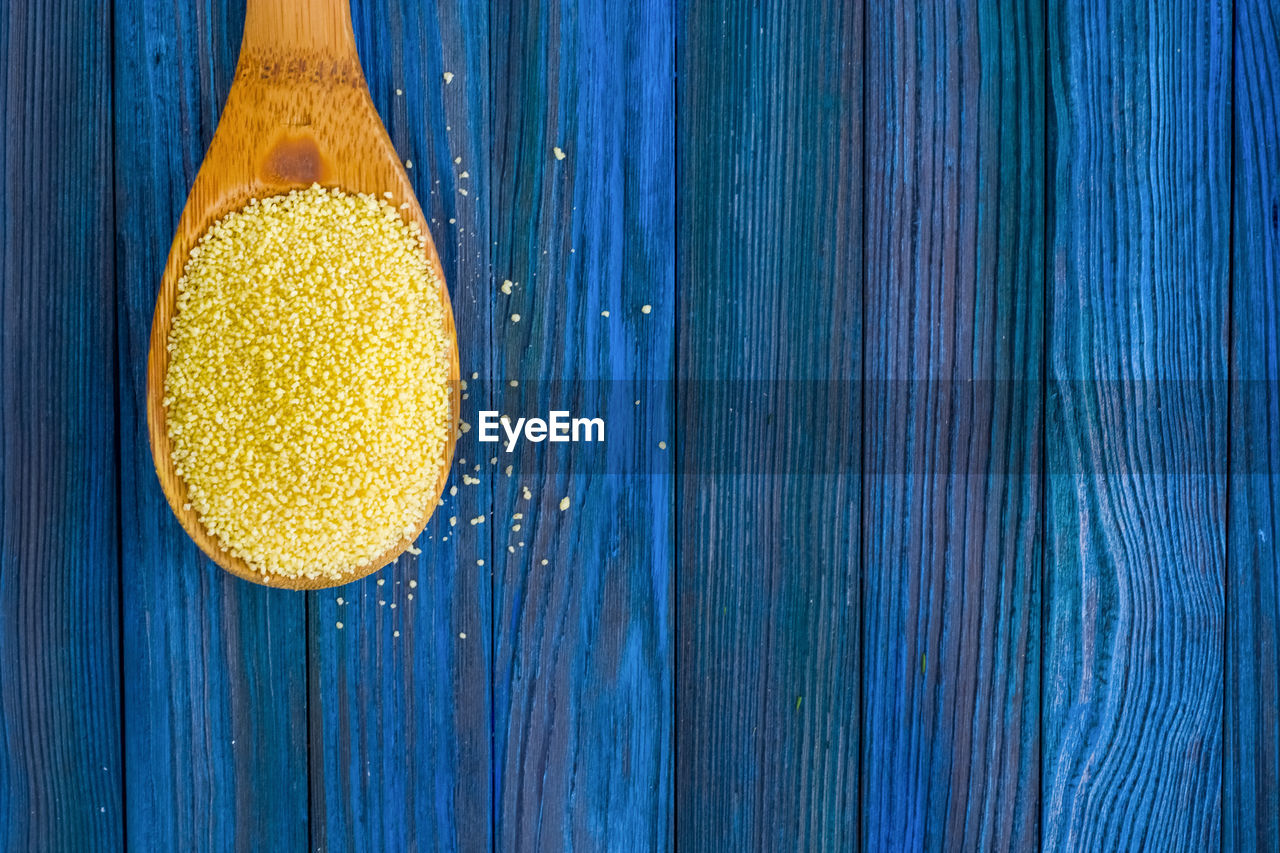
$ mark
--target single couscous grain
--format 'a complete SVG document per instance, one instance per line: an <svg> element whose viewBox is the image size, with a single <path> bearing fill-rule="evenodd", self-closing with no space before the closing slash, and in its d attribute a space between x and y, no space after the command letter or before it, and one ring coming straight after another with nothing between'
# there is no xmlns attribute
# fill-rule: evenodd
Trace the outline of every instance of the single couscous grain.
<svg viewBox="0 0 1280 853"><path fill-rule="evenodd" d="M440 287L428 262L422 232L381 198L315 186L255 201L215 223L192 251L178 286L177 312L171 327L164 401L173 462L201 524L227 550L267 577L339 578L368 565L401 540L414 536L430 508L452 425L449 350Z"/></svg>

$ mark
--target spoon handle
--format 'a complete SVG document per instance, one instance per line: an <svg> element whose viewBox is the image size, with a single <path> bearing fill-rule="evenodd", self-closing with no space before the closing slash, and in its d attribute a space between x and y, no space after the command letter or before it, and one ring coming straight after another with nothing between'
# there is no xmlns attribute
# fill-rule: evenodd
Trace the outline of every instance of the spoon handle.
<svg viewBox="0 0 1280 853"><path fill-rule="evenodd" d="M316 55L343 58L357 55L350 13L349 0L247 0L244 34L241 46L241 61L248 56L265 54L275 56L286 54Z"/></svg>

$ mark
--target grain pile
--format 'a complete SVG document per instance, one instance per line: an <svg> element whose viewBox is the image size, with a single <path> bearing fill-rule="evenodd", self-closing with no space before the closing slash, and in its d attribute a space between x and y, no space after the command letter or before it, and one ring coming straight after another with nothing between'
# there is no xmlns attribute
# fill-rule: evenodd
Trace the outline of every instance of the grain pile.
<svg viewBox="0 0 1280 853"><path fill-rule="evenodd" d="M445 310L418 228L381 199L317 187L257 201L215 223L192 252L181 280L170 337L164 403L173 461L201 523L225 549L269 577L337 578L370 563L404 537L415 534L431 503L452 423Z"/></svg>

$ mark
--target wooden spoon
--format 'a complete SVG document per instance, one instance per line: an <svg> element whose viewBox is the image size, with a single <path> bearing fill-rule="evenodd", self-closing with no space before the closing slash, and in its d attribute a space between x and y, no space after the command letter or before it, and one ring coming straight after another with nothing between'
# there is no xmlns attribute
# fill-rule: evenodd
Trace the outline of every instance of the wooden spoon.
<svg viewBox="0 0 1280 853"><path fill-rule="evenodd" d="M449 350L454 424L459 410L459 367L455 329L443 272L424 217L399 158L371 100L357 54L348 0L248 0L244 33L234 81L216 131L182 213L166 265L153 320L148 365L147 410L151 449L157 473L168 503L189 535L218 565L241 578L275 587L314 589L340 585L370 574L395 559L421 532L439 500L432 499L414 536L400 541L366 567L352 570L341 578L295 579L269 578L227 551L202 527L193 509L186 509L186 486L174 469L162 402L168 363L167 343L176 304L178 281L194 244L216 220L245 206L250 199L273 196L316 183L349 191L391 196L391 205L409 204L401 214L418 224L425 238L427 258L440 284ZM451 430L434 494L442 492L452 463L456 430Z"/></svg>

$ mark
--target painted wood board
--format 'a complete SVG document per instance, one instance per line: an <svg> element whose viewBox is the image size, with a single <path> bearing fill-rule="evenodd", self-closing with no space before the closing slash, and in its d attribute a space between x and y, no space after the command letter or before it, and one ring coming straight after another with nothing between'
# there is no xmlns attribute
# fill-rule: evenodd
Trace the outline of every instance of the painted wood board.
<svg viewBox="0 0 1280 853"><path fill-rule="evenodd" d="M1156 5L1123 2L1053 8L1048 18L1051 175L1047 360L1045 613L1042 780L1043 846L1048 849L1216 849L1221 840L1223 635L1226 491L1231 117L1229 4Z"/></svg>
<svg viewBox="0 0 1280 853"><path fill-rule="evenodd" d="M1243 0L1235 4L1233 128L1232 299L1229 518L1227 533L1226 620L1227 641L1225 667L1222 806L1223 848L1234 850L1275 850L1280 844L1280 624L1280 557L1277 553L1277 498L1280 494L1280 398L1276 383L1280 375L1280 122L1280 17L1275 2Z"/></svg>
<svg viewBox="0 0 1280 853"><path fill-rule="evenodd" d="M0 847L425 849L1122 847L1272 849L1280 823L1275 492L1276 352L1276 12L1268 2L1161 7L1124 3L1041 9L988 0L935 9L796 0L753 9L700 1L505 5L354 0L356 31L375 100L414 176L451 278L469 389L456 483L413 556L358 586L302 597L238 583L200 557L163 507L142 431L142 356L167 241L231 81L243 0L182 6L119 0L112 5L14 4L0 15L6 132L0 139L0 305L7 334L0 340ZM559 403L607 417L604 448L502 450L475 440L479 408L537 416Z"/></svg>
<svg viewBox="0 0 1280 853"><path fill-rule="evenodd" d="M864 849L1034 849L1038 844L1042 394L1045 192L1044 29L1039 6L981 0L952 5L872 4L867 12L864 374L863 531L864 543L862 816Z"/></svg>
<svg viewBox="0 0 1280 853"><path fill-rule="evenodd" d="M676 844L685 850L854 849L858 846L860 390L861 351L863 11L851 3L801 0L753 6L690 0L677 7L677 345L679 454L677 464Z"/></svg>
<svg viewBox="0 0 1280 853"><path fill-rule="evenodd" d="M489 511L492 484L466 485L461 478L478 456L474 435L463 435L457 447L453 483L418 542L421 556L409 555L361 582L308 594L309 723L312 849L491 850L490 546L487 528L469 525L469 520ZM370 0L352 4L356 40L373 99L415 186L445 270L457 323L463 377L488 374L490 313L493 302L489 272L488 147L489 129L488 6L470 1L426 4ZM484 394L483 386L469 379L464 412Z"/></svg>
<svg viewBox="0 0 1280 853"><path fill-rule="evenodd" d="M573 0L555 4L504 4L490 18L494 121L490 203L493 232L493 397L495 410L517 417L545 417L554 409L606 421L604 444L526 444L513 452L488 444L479 476L495 483L494 513L487 523L494 556L494 710L495 850L662 850L671 848L673 785L673 426L672 418L675 294L673 242L674 184L674 114L672 9L668 0L627 3Z"/></svg>
<svg viewBox="0 0 1280 853"><path fill-rule="evenodd" d="M0 10L0 112L7 117L0 138L0 409L0 849L115 850L122 842L118 523L114 372L116 287L112 256L113 225L110 163L112 140L109 3L6 4Z"/></svg>
<svg viewBox="0 0 1280 853"><path fill-rule="evenodd" d="M308 843L307 785L305 601L300 595L240 582L203 557L168 510L155 475L145 430L145 366L154 302L174 228L230 87L243 25L243 4L233 2L181 8L150 0L120 0L115 4L114 59L116 266L119 296L120 503L126 828L128 846L142 850L246 847L265 837L282 848L299 849Z"/></svg>

